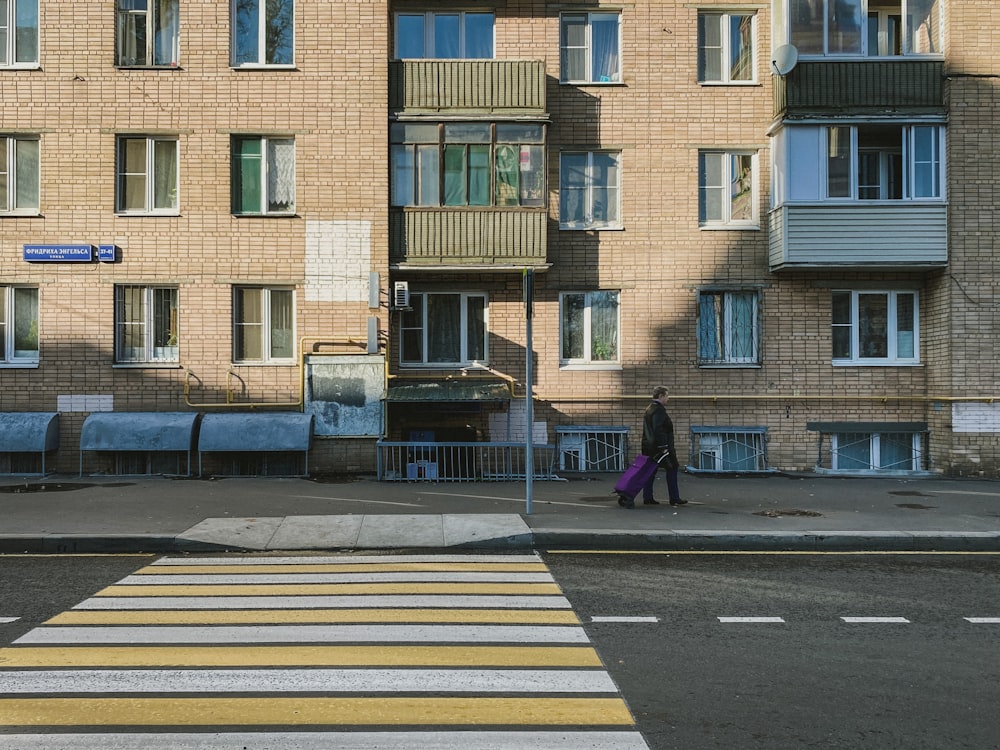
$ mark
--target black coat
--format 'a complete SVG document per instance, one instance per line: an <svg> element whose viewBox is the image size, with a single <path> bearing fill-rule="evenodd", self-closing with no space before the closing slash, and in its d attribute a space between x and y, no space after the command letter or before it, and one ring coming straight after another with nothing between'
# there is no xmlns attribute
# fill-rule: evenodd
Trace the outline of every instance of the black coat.
<svg viewBox="0 0 1000 750"><path fill-rule="evenodd" d="M643 454L649 456L658 455L665 446L671 454L676 455L674 444L674 431L672 422L664 406L654 399L647 408L644 414L641 449Z"/></svg>

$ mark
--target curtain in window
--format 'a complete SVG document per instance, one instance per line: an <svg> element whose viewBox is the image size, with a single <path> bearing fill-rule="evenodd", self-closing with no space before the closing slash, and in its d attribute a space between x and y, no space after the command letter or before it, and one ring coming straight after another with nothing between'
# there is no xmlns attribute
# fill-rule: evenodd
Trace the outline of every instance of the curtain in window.
<svg viewBox="0 0 1000 750"><path fill-rule="evenodd" d="M587 76L587 59L586 52L587 18L583 15L566 15L562 17L560 46L561 50L561 81L585 81Z"/></svg>
<svg viewBox="0 0 1000 750"><path fill-rule="evenodd" d="M117 286L116 291L116 303L117 343L118 347L116 359L120 362L137 362L145 360L146 350L146 288L139 286Z"/></svg>
<svg viewBox="0 0 1000 750"><path fill-rule="evenodd" d="M561 360L581 360L584 356L584 327L585 297L581 294L567 294L562 296L561 315Z"/></svg>
<svg viewBox="0 0 1000 750"><path fill-rule="evenodd" d="M496 205L503 206L518 205L520 192L519 183L519 147L509 144L498 144L496 148Z"/></svg>
<svg viewBox="0 0 1000 750"><path fill-rule="evenodd" d="M444 206L459 206L467 204L466 183L466 146L458 144L449 144L444 147Z"/></svg>
<svg viewBox="0 0 1000 750"><path fill-rule="evenodd" d="M127 138L120 141L119 156L119 173L120 177L119 194L120 210L127 211L141 211L146 209L146 140L141 138Z"/></svg>
<svg viewBox="0 0 1000 750"><path fill-rule="evenodd" d="M294 324L293 315L293 293L289 290L271 290L269 295L270 299L270 359L292 359L295 353L293 337Z"/></svg>
<svg viewBox="0 0 1000 750"><path fill-rule="evenodd" d="M14 140L15 190L13 208L18 209L38 209L40 205L39 197L40 193L39 183L40 171L39 140ZM0 210L4 210L6 203L5 186L0 185ZM3 162L6 158L6 152L0 156L0 174L4 171ZM0 139L0 150L6 145Z"/></svg>
<svg viewBox="0 0 1000 750"><path fill-rule="evenodd" d="M618 296L616 292L603 291L591 293L591 361L615 361L618 357Z"/></svg>
<svg viewBox="0 0 1000 750"><path fill-rule="evenodd" d="M234 302L235 342L235 360L263 360L263 306L262 301L263 289L237 289Z"/></svg>
<svg viewBox="0 0 1000 750"><path fill-rule="evenodd" d="M461 294L432 294L426 296L427 316L427 363L456 363L461 361Z"/></svg>
<svg viewBox="0 0 1000 750"><path fill-rule="evenodd" d="M939 128L935 127L916 126L911 129L913 176L913 197L920 198L937 198L941 197Z"/></svg>
<svg viewBox="0 0 1000 750"><path fill-rule="evenodd" d="M618 189L619 184L617 155L608 153L594 153L592 163L592 221L595 226L606 226L616 224L618 220L618 208L619 204Z"/></svg>
<svg viewBox="0 0 1000 750"><path fill-rule="evenodd" d="M178 342L177 327L177 290L169 288L153 288L153 347L176 347Z"/></svg>
<svg viewBox="0 0 1000 750"><path fill-rule="evenodd" d="M464 57L472 59L492 59L494 55L493 45L494 31L494 15L490 13L466 13L465 18L465 48Z"/></svg>
<svg viewBox="0 0 1000 750"><path fill-rule="evenodd" d="M155 4L154 27L155 31L154 60L154 65L177 65L179 61L179 17L178 0L160 0Z"/></svg>
<svg viewBox="0 0 1000 750"><path fill-rule="evenodd" d="M730 221L737 221L748 222L753 220L753 156L749 154L732 154L730 160L731 164L730 187Z"/></svg>
<svg viewBox="0 0 1000 750"><path fill-rule="evenodd" d="M268 193L269 197L268 206L268 211L289 211L294 209L295 201L295 156L294 141L290 139L268 139Z"/></svg>
<svg viewBox="0 0 1000 750"><path fill-rule="evenodd" d="M154 156L154 209L173 209L177 207L177 141L172 141L161 140L153 142Z"/></svg>
<svg viewBox="0 0 1000 750"><path fill-rule="evenodd" d="M414 147L401 144L392 144L391 151L392 173L391 171L392 206L405 206L414 204L414 178L416 169Z"/></svg>
<svg viewBox="0 0 1000 750"><path fill-rule="evenodd" d="M872 468L871 437L870 433L837 433L836 438L836 454L833 468L844 470L868 470Z"/></svg>
<svg viewBox="0 0 1000 750"><path fill-rule="evenodd" d="M858 318L860 358L888 358L888 346L889 302L887 294L858 294Z"/></svg>
<svg viewBox="0 0 1000 750"><path fill-rule="evenodd" d="M486 347L485 298L477 295L468 297L466 301L466 341L467 351L465 359L468 361L485 362L487 358Z"/></svg>
<svg viewBox="0 0 1000 750"><path fill-rule="evenodd" d="M698 18L698 35L699 39L698 56L698 81L719 81L722 77L721 65L722 53L721 21L722 17L718 14L699 13Z"/></svg>
<svg viewBox="0 0 1000 750"><path fill-rule="evenodd" d="M419 195L418 205L428 205L435 206L440 205L439 184L440 164L439 149L438 145L421 145L416 147L418 163Z"/></svg>
<svg viewBox="0 0 1000 750"><path fill-rule="evenodd" d="M896 295L896 357L902 359L915 357L916 302L914 294L901 293Z"/></svg>
<svg viewBox="0 0 1000 750"><path fill-rule="evenodd" d="M791 36L789 41L797 47L800 53L807 54L824 54L824 0L789 0L789 16Z"/></svg>
<svg viewBox="0 0 1000 750"><path fill-rule="evenodd" d="M723 205L724 185L723 174L725 153L704 152L699 155L699 221L702 223L714 221L720 221L724 220Z"/></svg>
<svg viewBox="0 0 1000 750"><path fill-rule="evenodd" d="M706 362L721 361L723 352L721 335L723 329L721 295L709 293L702 293L699 298L698 338L699 354L699 360Z"/></svg>
<svg viewBox="0 0 1000 750"><path fill-rule="evenodd" d="M435 13L434 18L434 59L454 59L460 57L460 37L459 14Z"/></svg>
<svg viewBox="0 0 1000 750"><path fill-rule="evenodd" d="M587 220L586 203L586 193L588 181L587 175L588 154L562 154L560 161L560 221L565 224L581 226L585 225Z"/></svg>
<svg viewBox="0 0 1000 750"><path fill-rule="evenodd" d="M730 311L732 327L731 334L731 359L737 361L756 361L756 294L752 292L730 293Z"/></svg>
<svg viewBox="0 0 1000 750"><path fill-rule="evenodd" d="M425 35L425 14L401 14L396 17L396 59L419 59L425 57L424 41Z"/></svg>
<svg viewBox="0 0 1000 750"><path fill-rule="evenodd" d="M593 62L592 81L597 82L616 82L620 80L620 72L618 42L618 14L596 14L591 17L591 42Z"/></svg>
<svg viewBox="0 0 1000 750"><path fill-rule="evenodd" d="M0 136L0 212L8 211L8 181L9 177L8 156L8 139ZM2 43L2 37L0 37L0 43ZM3 0L0 0L1 7Z"/></svg>
<svg viewBox="0 0 1000 750"><path fill-rule="evenodd" d="M0 287L0 362L7 360L7 297L8 289L5 287Z"/></svg>
<svg viewBox="0 0 1000 750"><path fill-rule="evenodd" d="M13 311L14 315L13 344L15 357L28 357L37 356L38 350L38 288L16 287L13 291ZM2 313L0 313L0 324L2 323ZM4 327L0 325L0 335ZM2 294L0 294L0 302L2 302Z"/></svg>
<svg viewBox="0 0 1000 750"><path fill-rule="evenodd" d="M861 54L862 8L862 0L828 0L828 50L830 54Z"/></svg>

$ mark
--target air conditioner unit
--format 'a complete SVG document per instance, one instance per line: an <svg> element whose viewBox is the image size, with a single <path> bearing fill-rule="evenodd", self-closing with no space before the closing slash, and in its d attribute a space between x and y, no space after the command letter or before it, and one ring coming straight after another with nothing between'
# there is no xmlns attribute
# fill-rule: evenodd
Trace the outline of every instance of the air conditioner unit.
<svg viewBox="0 0 1000 750"><path fill-rule="evenodd" d="M398 308L410 308L410 298L408 282L404 281L398 281L394 283L393 292L393 307Z"/></svg>

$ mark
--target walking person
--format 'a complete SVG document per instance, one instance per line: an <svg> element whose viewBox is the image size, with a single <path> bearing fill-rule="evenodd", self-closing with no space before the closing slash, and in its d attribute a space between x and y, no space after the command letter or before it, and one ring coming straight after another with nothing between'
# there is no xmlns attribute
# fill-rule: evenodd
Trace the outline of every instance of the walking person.
<svg viewBox="0 0 1000 750"><path fill-rule="evenodd" d="M673 424L666 410L666 404L669 398L669 390L665 387L659 386L653 389L651 402L644 414L641 450L643 454L655 459L663 455L665 450L668 454L660 463L666 471L669 503L672 507L687 504L686 500L681 499L678 483L679 463L675 449ZM654 499L653 486L657 472L653 472L643 488L643 503L649 505L661 504Z"/></svg>

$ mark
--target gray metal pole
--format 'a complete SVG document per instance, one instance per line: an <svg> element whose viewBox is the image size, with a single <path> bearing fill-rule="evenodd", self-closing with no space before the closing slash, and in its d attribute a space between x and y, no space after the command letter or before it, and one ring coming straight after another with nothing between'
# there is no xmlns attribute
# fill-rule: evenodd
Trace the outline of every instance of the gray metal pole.
<svg viewBox="0 0 1000 750"><path fill-rule="evenodd" d="M532 379L533 365L533 335L532 331L533 303L533 270L525 269L523 273L523 292L525 307L526 331L526 373L525 377L526 399L526 407L525 411L526 421L526 458L525 462L526 472L526 514L532 514L534 461L533 452L533 383Z"/></svg>

